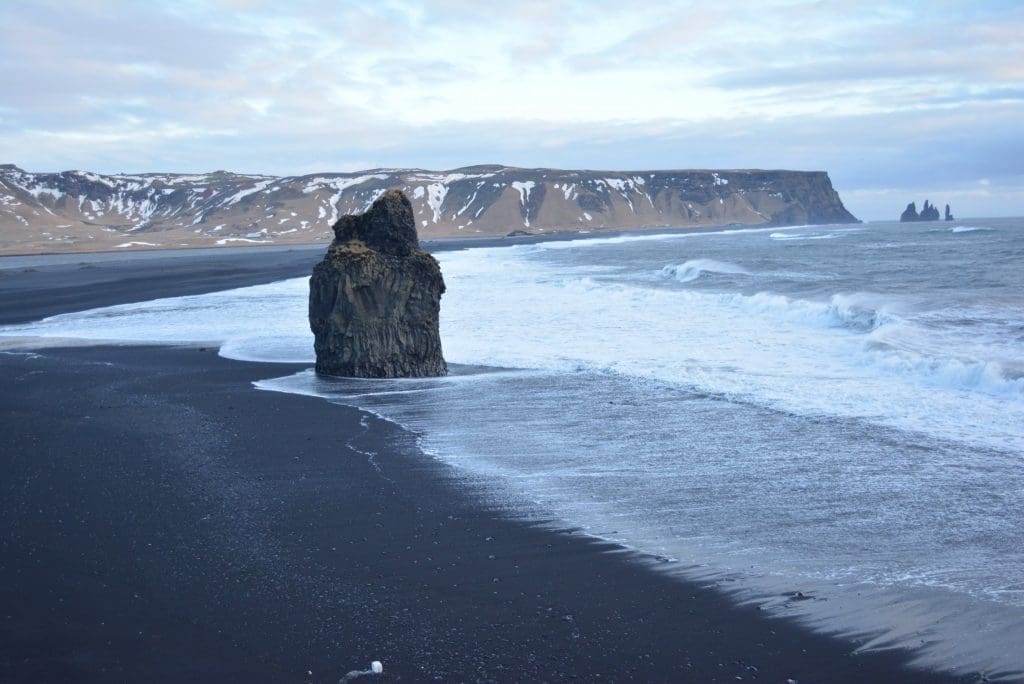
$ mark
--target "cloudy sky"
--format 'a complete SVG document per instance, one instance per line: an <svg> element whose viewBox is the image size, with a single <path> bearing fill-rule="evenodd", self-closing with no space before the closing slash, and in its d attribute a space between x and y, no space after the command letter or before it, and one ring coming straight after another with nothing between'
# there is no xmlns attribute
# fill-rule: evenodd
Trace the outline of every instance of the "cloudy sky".
<svg viewBox="0 0 1024 684"><path fill-rule="evenodd" d="M0 0L0 159L34 171L82 169L104 172L228 170L280 174L354 170L382 166L442 169L478 163L627 170L674 168L783 168L828 170L848 207L862 219L894 218L910 200L950 203L963 216L1024 215L1024 1L902 2L768 0L699 2L578 0L483 2L479 0L289 0L172 0L162 1Z"/></svg>

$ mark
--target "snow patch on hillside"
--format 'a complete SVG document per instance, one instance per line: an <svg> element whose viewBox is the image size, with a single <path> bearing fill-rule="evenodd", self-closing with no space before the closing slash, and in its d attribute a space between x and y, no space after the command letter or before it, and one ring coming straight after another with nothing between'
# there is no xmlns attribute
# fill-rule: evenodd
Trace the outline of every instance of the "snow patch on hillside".
<svg viewBox="0 0 1024 684"><path fill-rule="evenodd" d="M441 208L448 191L448 187L445 183L437 182L427 186L427 205L431 208L433 215L433 223L437 223L441 214Z"/></svg>
<svg viewBox="0 0 1024 684"><path fill-rule="evenodd" d="M527 181L523 182L517 181L512 181L511 186L520 193L520 200L523 208L524 220L524 226L530 227L528 202L530 193L536 185L534 181Z"/></svg>
<svg viewBox="0 0 1024 684"><path fill-rule="evenodd" d="M274 179L259 182L250 188L245 189L238 192L221 202L220 206L225 207L231 206L246 197L262 191L275 181Z"/></svg>

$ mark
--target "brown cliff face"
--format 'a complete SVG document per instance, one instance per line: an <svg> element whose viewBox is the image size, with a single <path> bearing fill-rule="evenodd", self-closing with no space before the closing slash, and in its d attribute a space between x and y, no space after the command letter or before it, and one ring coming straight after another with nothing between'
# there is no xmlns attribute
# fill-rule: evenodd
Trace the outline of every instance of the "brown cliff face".
<svg viewBox="0 0 1024 684"><path fill-rule="evenodd" d="M334 226L335 238L322 261L315 267L310 281L309 320L315 338L316 372L329 375L382 378L439 376L447 373L439 333L440 298L445 288L439 265L431 255L419 249L412 208L407 197L400 190L391 190L384 193L365 214L342 216Z"/></svg>

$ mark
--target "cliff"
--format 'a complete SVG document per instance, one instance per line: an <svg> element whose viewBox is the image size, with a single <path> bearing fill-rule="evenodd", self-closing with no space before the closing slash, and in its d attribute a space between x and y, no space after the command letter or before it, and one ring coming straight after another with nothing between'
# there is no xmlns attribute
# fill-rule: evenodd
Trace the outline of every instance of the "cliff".
<svg viewBox="0 0 1024 684"><path fill-rule="evenodd" d="M825 172L741 170L689 170L617 172L477 166L439 172L410 169L376 169L363 172L282 177L231 173L103 175L80 171L29 173L11 165L0 166L0 253L312 242L328 239L339 215L363 212L387 189L396 187L408 195L421 238L460 236L503 236L515 230L535 233L724 225L779 225L856 222L842 203Z"/></svg>
<svg viewBox="0 0 1024 684"><path fill-rule="evenodd" d="M438 376L446 374L447 368L442 355L439 328L440 299L445 287L437 260L419 248L412 207L407 197L398 190L389 190L377 199L365 214L342 216L333 227L335 238L322 261L315 266L310 282L309 323L314 334L317 372L331 375L381 378Z"/></svg>

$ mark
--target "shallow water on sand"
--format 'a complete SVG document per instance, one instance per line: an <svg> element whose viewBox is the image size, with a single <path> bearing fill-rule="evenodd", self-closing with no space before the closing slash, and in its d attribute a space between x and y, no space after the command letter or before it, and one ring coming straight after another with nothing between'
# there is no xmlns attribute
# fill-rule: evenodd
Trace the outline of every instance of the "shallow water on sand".
<svg viewBox="0 0 1024 684"><path fill-rule="evenodd" d="M551 516L672 561L665 568L681 568L778 612L800 615L822 629L875 637L869 644L915 646L925 663L1008 673L1024 666L1024 436L1024 220L1003 219L950 224L827 226L594 239L439 253L448 288L441 313L445 353L455 372L446 379L406 381L323 380L308 372L259 383L265 389L316 394L371 410L417 431L424 449L487 484L491 496L517 516ZM305 279L105 309L0 330L5 335L146 341L217 342L228 358L292 361L312 360L305 318Z"/></svg>

